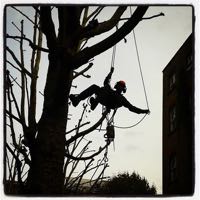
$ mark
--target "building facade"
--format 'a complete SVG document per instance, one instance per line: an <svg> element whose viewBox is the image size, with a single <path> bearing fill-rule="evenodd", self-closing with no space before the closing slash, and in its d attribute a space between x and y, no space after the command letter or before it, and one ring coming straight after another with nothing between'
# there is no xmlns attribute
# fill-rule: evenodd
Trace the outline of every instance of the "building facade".
<svg viewBox="0 0 200 200"><path fill-rule="evenodd" d="M192 195L194 188L194 39L192 33L187 39L168 64L163 71L163 195Z"/></svg>

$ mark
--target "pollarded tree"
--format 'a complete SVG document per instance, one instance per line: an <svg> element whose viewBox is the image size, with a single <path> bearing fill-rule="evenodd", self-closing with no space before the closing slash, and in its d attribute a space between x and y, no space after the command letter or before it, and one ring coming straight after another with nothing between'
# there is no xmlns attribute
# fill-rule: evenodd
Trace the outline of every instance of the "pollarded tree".
<svg viewBox="0 0 200 200"><path fill-rule="evenodd" d="M74 78L79 76L92 67L91 63L83 70L78 73L75 70L88 63L91 59L107 50L123 39L129 33L133 30L142 19L148 7L146 6L138 6L130 18L126 19L122 25L117 26L128 6L120 6L116 9L111 18L101 23L98 17L99 13L103 10L104 6L94 7L92 13L89 12L90 6L59 6L53 7L49 5L32 6L35 11L35 17L33 20L21 13L23 15L34 24L33 35L32 39L28 38L25 34L23 23L25 22L21 20L21 27L17 28L21 34L17 36L6 33L7 39L13 39L20 43L20 48L19 54L12 51L7 41L5 48L6 52L6 64L11 66L20 72L20 84L19 84L21 96L19 104L13 92L13 84L17 82L9 70L5 70L6 112L8 121L7 125L10 129L14 149L10 147L8 143L5 145L15 160L19 182L23 182L20 174L22 166L21 159L29 166L28 175L26 183L26 191L30 194L41 194L45 195L56 194L63 194L65 179L65 172L70 159L75 161L74 167L79 160L87 160L92 163L94 156L99 154L105 149L107 144L89 156L85 157L83 155L89 144L86 144L78 156L73 156L73 150L69 150L71 144L77 146L73 144L97 128L106 117L106 111L102 116L98 122L91 127L84 131L80 131L81 121L76 128L76 133L70 138L66 139L66 127L68 119L68 99L73 80ZM40 119L36 122L36 97L38 72L41 56L41 52L48 53L48 68L44 92L43 110ZM27 41L32 49L31 71L28 70L25 61L23 45ZM118 26L117 30L105 39L91 46L87 46L87 42L92 38L105 33L116 27ZM21 126L21 134L18 141L16 138L15 127L12 121L17 121ZM55 29L56 25L52 17L52 9L57 9L58 25L58 33ZM46 49L42 44L42 35L45 35L46 41ZM90 165L89 163L83 171L83 174L89 170ZM10 61L11 57L15 61L17 67ZM30 83L30 90L28 93L28 87ZM36 32L38 35L38 41L36 38ZM8 170L12 171L11 165ZM15 108L15 113L13 110L13 105ZM27 78L31 79L28 82ZM28 153L26 147L28 148Z"/></svg>

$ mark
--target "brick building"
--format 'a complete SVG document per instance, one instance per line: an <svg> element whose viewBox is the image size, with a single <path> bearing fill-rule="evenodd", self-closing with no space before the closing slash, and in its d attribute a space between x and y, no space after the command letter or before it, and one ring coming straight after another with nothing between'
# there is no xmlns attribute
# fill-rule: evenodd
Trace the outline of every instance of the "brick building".
<svg viewBox="0 0 200 200"><path fill-rule="evenodd" d="M194 39L192 33L187 39L168 64L163 71L163 195L192 195L194 188L194 61Z"/></svg>

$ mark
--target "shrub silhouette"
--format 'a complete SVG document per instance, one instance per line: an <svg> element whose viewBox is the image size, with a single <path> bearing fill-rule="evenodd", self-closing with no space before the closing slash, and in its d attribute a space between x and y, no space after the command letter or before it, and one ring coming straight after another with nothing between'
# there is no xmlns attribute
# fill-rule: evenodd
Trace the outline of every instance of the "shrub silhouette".
<svg viewBox="0 0 200 200"><path fill-rule="evenodd" d="M151 187L146 179L147 178L142 177L138 174L134 172L131 175L127 172L123 172L125 173L117 174L119 175L113 177L104 184L101 189L101 192L105 194L114 195L123 195L121 196L128 195L152 195L156 194L156 188L153 184Z"/></svg>

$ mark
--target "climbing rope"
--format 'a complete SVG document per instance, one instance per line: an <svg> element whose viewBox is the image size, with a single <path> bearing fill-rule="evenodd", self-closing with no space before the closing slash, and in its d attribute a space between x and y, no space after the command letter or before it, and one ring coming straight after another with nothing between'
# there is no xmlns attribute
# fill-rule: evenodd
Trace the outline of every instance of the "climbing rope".
<svg viewBox="0 0 200 200"><path fill-rule="evenodd" d="M145 97L148 110L149 108L148 99L147 98L146 87L145 86L143 74L140 60L138 48L137 43L136 37L134 29L133 29L132 33L133 32L134 41L136 49L137 56L139 68L140 69L140 73L143 86ZM130 15L132 15L132 9L130 5Z"/></svg>
<svg viewBox="0 0 200 200"><path fill-rule="evenodd" d="M148 114L145 114L138 122L132 125L128 126L118 126L114 125L115 128L124 129L128 129L136 126L142 122L146 116Z"/></svg>
<svg viewBox="0 0 200 200"><path fill-rule="evenodd" d="M134 45L135 43L136 52L138 63L140 74L142 82L144 92L146 103L147 108L149 111L149 105L147 95L144 79L143 75L142 68L140 60L139 52L136 37L136 35L133 29L132 33L133 31ZM132 125L128 126L120 126L114 125L114 117L116 113L117 109L115 109L111 118L109 120L107 115L107 123L110 124L112 123L113 126L117 128L124 129L126 129L134 127L141 123L147 115L146 113L139 121ZM117 45L116 44L113 46L112 55L111 64L111 68L115 66L116 49ZM106 130L101 128L102 127L102 123L99 130L99 131L104 130ZM130 5L130 15L132 15L132 10ZM88 104L89 102L89 97L88 99ZM118 30L118 26L116 26L117 28ZM126 43L126 40L125 41ZM103 110L103 107L102 108Z"/></svg>
<svg viewBox="0 0 200 200"><path fill-rule="evenodd" d="M111 64L111 68L114 67L115 62L116 50L116 45L117 47L116 43L113 47L112 55Z"/></svg>
<svg viewBox="0 0 200 200"><path fill-rule="evenodd" d="M136 37L136 35L133 29L132 33L133 32L134 43L135 45L137 57L139 68L141 78L144 92L147 108L149 111L149 105L147 97L146 87L145 86L144 79L143 75L142 68L141 64L140 59L138 48ZM122 129L126 129L131 128L135 126L136 126L142 122L147 115L146 113L138 122L130 126L119 126L113 125L114 127ZM111 67L114 67L116 54L116 43L113 47L111 63ZM114 111L112 118L111 116L113 122L114 119L114 115L115 115L117 110L115 110L115 113ZM130 5L130 15L132 15L132 10Z"/></svg>

